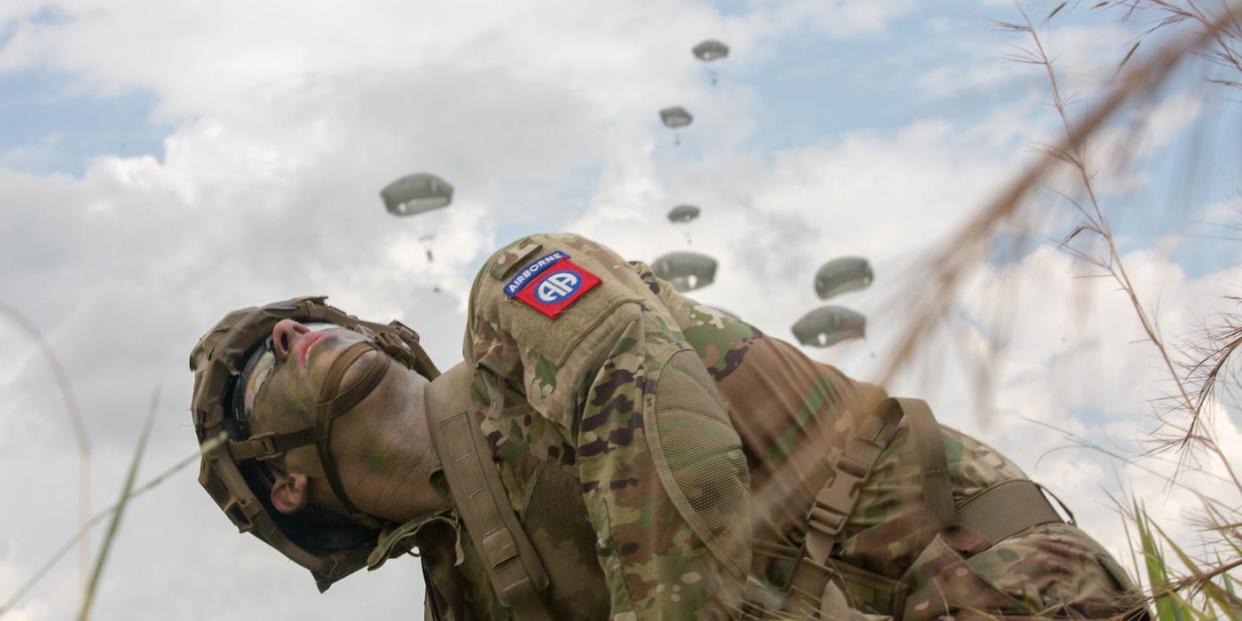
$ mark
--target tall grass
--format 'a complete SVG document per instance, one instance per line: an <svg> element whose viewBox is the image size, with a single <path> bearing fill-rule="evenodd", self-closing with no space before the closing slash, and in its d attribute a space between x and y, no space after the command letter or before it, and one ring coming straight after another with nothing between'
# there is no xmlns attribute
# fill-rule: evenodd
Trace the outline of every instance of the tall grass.
<svg viewBox="0 0 1242 621"><path fill-rule="evenodd" d="M65 555L86 538L91 529L113 516L123 506L120 501L94 514L76 533L67 540L6 600L0 604L0 617L13 610L23 597L32 590ZM222 431L218 436L203 443L199 449L168 467L139 486L133 487L122 501L128 503L152 490L166 481L174 474L192 465L199 463L201 457L219 448L225 442L227 435Z"/></svg>
<svg viewBox="0 0 1242 621"><path fill-rule="evenodd" d="M34 341L50 368L62 399L74 434L79 456L79 529L84 528L90 515L91 459L91 447L79 406L67 373L53 350L36 325L17 309L0 301L0 313L20 328ZM91 554L89 535L83 539L80 549L80 577L84 586L89 572Z"/></svg>
<svg viewBox="0 0 1242 621"><path fill-rule="evenodd" d="M139 437L121 493L120 498L113 511L96 561L88 580L77 621L85 621L89 618L96 591L114 541L117 534L127 505L131 498L137 473L157 411L159 399L158 387L152 395L149 410Z"/></svg>
<svg viewBox="0 0 1242 621"><path fill-rule="evenodd" d="M1226 451L1218 443L1206 421L1215 391L1242 342L1242 314L1228 314L1201 334L1170 340L1163 335L1145 294L1137 289L1129 274L1096 186L1097 163L1088 162L1086 144L1092 132L1083 133L1085 122L1072 122L1054 63L1045 48L1039 31L1068 6L1062 1L1037 23L1020 7L1021 23L1001 22L1001 28L1026 36L1029 46L1011 60L1040 66L1046 74L1052 105L1065 136L1060 145L1045 149L1046 157L1054 158L1074 173L1082 200L1064 196L1077 210L1081 221L1061 240L1061 248L1112 281L1127 300L1172 389L1157 412L1150 450L1139 456L1114 455L1130 463L1165 452L1175 451L1177 467L1167 481L1195 493L1203 509L1197 520L1200 533L1208 539L1198 544L1214 554L1194 556L1155 522L1137 500L1129 509L1117 504L1135 534L1136 572L1146 583L1147 602L1161 621L1185 621L1203 619L1238 619L1242 606L1233 572L1242 565L1242 483ZM1175 49L1182 58L1192 53L1235 75L1236 79L1212 77L1209 81L1231 89L1242 84L1242 67L1236 47L1242 40L1242 3L1216 2L1212 11L1191 0L1179 4L1158 0L1128 0L1095 3L1093 9L1122 8L1122 19L1134 19L1141 14L1156 14L1157 19L1125 52L1118 64L1122 79L1103 101L1125 90L1126 75L1152 64L1166 63ZM1223 472L1234 498L1208 495L1177 480L1193 453L1206 453ZM1155 53L1150 61L1136 63L1136 51L1152 32L1182 26L1187 32ZM1151 99L1158 95L1159 81L1148 81L1144 90L1130 90L1127 97ZM1086 237L1094 241L1094 251L1080 250L1077 242Z"/></svg>

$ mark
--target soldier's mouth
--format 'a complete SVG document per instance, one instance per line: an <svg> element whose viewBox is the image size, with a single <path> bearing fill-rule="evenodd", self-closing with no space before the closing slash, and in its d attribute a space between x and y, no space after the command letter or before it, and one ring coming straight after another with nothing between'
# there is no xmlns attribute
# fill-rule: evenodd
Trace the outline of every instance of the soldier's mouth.
<svg viewBox="0 0 1242 621"><path fill-rule="evenodd" d="M324 331L310 333L304 336L300 339L296 346L299 366L304 371L308 366L309 355L311 347L328 335L328 333Z"/></svg>

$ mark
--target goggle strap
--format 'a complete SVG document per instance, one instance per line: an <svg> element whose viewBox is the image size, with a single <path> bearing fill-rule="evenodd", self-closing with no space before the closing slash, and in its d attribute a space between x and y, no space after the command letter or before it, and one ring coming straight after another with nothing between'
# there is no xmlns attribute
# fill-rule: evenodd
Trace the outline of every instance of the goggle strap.
<svg viewBox="0 0 1242 621"><path fill-rule="evenodd" d="M377 523L358 508L349 498L340 479L337 468L330 452L331 426L334 419L346 413L374 389L386 374L389 367L384 356L374 356L371 364L361 377L340 394L335 394L348 368L360 357L375 348L370 342L360 342L351 346L335 360L324 381L316 414L315 434L318 438L316 445L318 456L328 483L334 494L352 518L365 525Z"/></svg>
<svg viewBox="0 0 1242 621"><path fill-rule="evenodd" d="M297 431L284 433L268 433L255 435L245 441L228 441L228 450L235 462L257 459L268 459L293 449L312 444L319 441L314 427L308 427Z"/></svg>

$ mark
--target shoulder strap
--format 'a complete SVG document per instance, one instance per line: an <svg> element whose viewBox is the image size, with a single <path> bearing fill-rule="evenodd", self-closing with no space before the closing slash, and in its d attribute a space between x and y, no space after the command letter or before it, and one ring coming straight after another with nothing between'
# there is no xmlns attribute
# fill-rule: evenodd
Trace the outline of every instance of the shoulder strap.
<svg viewBox="0 0 1242 621"><path fill-rule="evenodd" d="M470 392L473 369L464 364L458 364L427 386L425 404L431 438L447 481L454 504L483 559L487 573L499 600L523 621L540 621L552 619L539 593L548 586L548 578L542 563L508 502L507 496L471 403Z"/></svg>
<svg viewBox="0 0 1242 621"><path fill-rule="evenodd" d="M895 400L904 413L913 445L916 449L922 475L924 502L931 514L938 522L941 530L958 526L958 517L955 507L944 444L943 435L927 403L919 399L899 398Z"/></svg>
<svg viewBox="0 0 1242 621"><path fill-rule="evenodd" d="M791 586L794 597L790 603L815 609L825 601L824 593L830 580L838 580L855 605L866 604L873 610L884 611L900 610L907 588L901 583L831 558L835 545L859 498L860 489L870 476L882 453L892 441L904 419L923 474L923 490L925 503L942 528L954 527L957 522L942 435L928 405L922 400L890 397L880 402L874 415L868 418L850 440L834 466L830 479L818 493L809 514L804 554L795 568Z"/></svg>
<svg viewBox="0 0 1242 621"><path fill-rule="evenodd" d="M836 462L828 482L820 489L808 514L808 529L806 537L806 554L814 561L822 565L827 562L837 537L841 532L859 497L860 488L869 477L880 455L895 436L904 414L899 399L889 398L879 404L876 414L867 418L859 430L848 442L845 449Z"/></svg>

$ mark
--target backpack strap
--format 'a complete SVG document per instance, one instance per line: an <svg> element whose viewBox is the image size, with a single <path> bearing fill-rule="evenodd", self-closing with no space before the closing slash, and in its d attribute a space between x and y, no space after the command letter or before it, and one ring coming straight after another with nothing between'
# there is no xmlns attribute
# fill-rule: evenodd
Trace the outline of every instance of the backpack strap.
<svg viewBox="0 0 1242 621"><path fill-rule="evenodd" d="M923 400L902 398L893 399L902 410L920 463L923 482L922 488L925 506L936 520L941 530L952 528L958 525L958 514L955 506L942 432L927 403Z"/></svg>
<svg viewBox="0 0 1242 621"><path fill-rule="evenodd" d="M845 563L832 556L848 517L858 501L859 491L903 422L909 433L913 452L910 457L920 464L924 504L941 531L963 526L980 532L994 544L1037 525L1064 522L1038 484L1025 479L1011 480L995 484L970 497L957 506L954 501L942 433L927 403L919 399L889 398L879 404L876 414L866 421L855 436L849 440L828 481L820 491L809 514L804 554L794 569L790 601L787 606L816 609L825 601L824 593L830 580L838 583L853 605L888 614L900 614L908 597L909 585Z"/></svg>
<svg viewBox="0 0 1242 621"><path fill-rule="evenodd" d="M966 499L958 509L961 526L978 531L994 544L1035 526L1052 523L1067 523L1049 502L1040 485L1027 479L1013 479L994 484Z"/></svg>
<svg viewBox="0 0 1242 621"><path fill-rule="evenodd" d="M866 420L839 457L827 482L819 492L808 514L808 525L803 556L795 567L791 584L791 600L785 608L818 610L824 601L829 582L837 581L855 606L862 605L879 612L898 611L903 607L907 589L904 583L852 566L832 557L843 529L859 498L860 490L904 420L916 447L923 477L924 501L943 529L955 526L957 522L942 436L928 405L922 400L890 397L879 403L875 414Z"/></svg>
<svg viewBox="0 0 1242 621"><path fill-rule="evenodd" d="M905 413L899 399L889 398L879 404L876 414L867 418L857 433L848 441L845 449L839 457L827 482L818 492L807 517L808 521L805 549L806 557L821 565L827 563L837 538L842 531L850 514L858 500L860 488L869 477L881 454L896 434Z"/></svg>
<svg viewBox="0 0 1242 621"><path fill-rule="evenodd" d="M548 587L548 577L543 565L511 507L487 442L480 429L479 416L474 410L470 397L473 369L464 364L458 364L426 387L426 414L431 438L449 487L453 502L483 559L488 576L499 600L523 621L548 621L552 619L539 593Z"/></svg>

